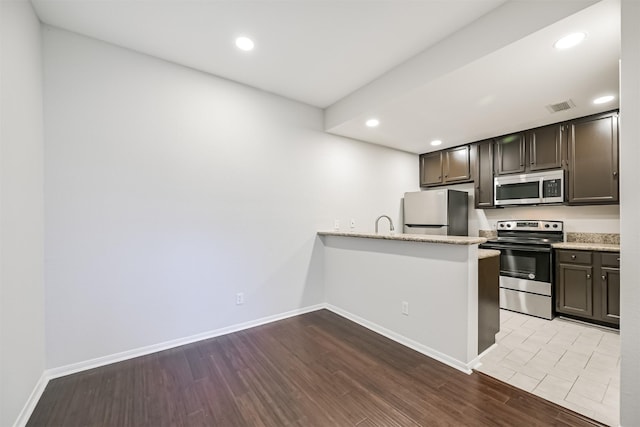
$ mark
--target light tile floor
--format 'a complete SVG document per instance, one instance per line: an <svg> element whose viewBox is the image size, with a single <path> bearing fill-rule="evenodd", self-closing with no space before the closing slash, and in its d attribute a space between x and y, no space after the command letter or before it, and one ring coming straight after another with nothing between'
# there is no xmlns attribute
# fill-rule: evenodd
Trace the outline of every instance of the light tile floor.
<svg viewBox="0 0 640 427"><path fill-rule="evenodd" d="M620 337L617 331L592 326L556 317L551 321L507 311L500 310L501 330L496 336L496 346L482 356L479 371L565 407L611 426L619 426L620 348Z"/></svg>

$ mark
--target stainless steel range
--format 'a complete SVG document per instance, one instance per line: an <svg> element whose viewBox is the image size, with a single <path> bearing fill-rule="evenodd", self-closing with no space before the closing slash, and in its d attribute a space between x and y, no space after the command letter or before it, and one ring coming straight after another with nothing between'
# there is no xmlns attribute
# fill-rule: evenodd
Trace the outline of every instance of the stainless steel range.
<svg viewBox="0 0 640 427"><path fill-rule="evenodd" d="M506 309L547 319L553 319L553 275L552 244L564 240L563 221L513 220L511 221L497 221L497 238L489 240L479 247L500 250L500 307Z"/></svg>

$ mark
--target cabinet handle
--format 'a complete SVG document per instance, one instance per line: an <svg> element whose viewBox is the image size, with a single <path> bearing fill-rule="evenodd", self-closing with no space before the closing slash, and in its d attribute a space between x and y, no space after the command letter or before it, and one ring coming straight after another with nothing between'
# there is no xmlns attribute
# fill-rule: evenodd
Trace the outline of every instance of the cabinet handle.
<svg viewBox="0 0 640 427"><path fill-rule="evenodd" d="M576 255L571 255L571 259L575 260L576 259Z"/></svg>
<svg viewBox="0 0 640 427"><path fill-rule="evenodd" d="M620 257L618 257L617 259L618 263L620 261Z"/></svg>
<svg viewBox="0 0 640 427"><path fill-rule="evenodd" d="M587 274L586 277L587 279L591 279L591 274Z"/></svg>
<svg viewBox="0 0 640 427"><path fill-rule="evenodd" d="M618 173L617 171L615 172L613 172L613 177L617 177Z"/></svg>
<svg viewBox="0 0 640 427"><path fill-rule="evenodd" d="M603 281L607 280L606 279L606 276L604 275L601 276Z"/></svg>

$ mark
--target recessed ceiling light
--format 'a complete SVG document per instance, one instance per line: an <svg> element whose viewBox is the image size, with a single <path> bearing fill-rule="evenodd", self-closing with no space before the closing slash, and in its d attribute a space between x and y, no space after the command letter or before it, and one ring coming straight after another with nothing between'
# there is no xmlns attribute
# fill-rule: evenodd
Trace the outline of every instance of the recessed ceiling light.
<svg viewBox="0 0 640 427"><path fill-rule="evenodd" d="M553 44L556 49L567 49L575 46L582 42L586 37L586 33L582 32L576 32L578 33L573 33L563 37L558 40Z"/></svg>
<svg viewBox="0 0 640 427"><path fill-rule="evenodd" d="M378 119L372 118L366 121L366 126L371 127L377 127L380 123Z"/></svg>
<svg viewBox="0 0 640 427"><path fill-rule="evenodd" d="M434 140L430 142L432 146L437 146L442 144L442 141L440 140Z"/></svg>
<svg viewBox="0 0 640 427"><path fill-rule="evenodd" d="M593 103L596 104L602 104L607 103L611 101L615 98L613 95L609 95L605 96L599 97L593 100Z"/></svg>
<svg viewBox="0 0 640 427"><path fill-rule="evenodd" d="M254 49L254 43L250 38L243 36L242 37L238 37L235 41L236 46L240 49L244 51L250 51Z"/></svg>

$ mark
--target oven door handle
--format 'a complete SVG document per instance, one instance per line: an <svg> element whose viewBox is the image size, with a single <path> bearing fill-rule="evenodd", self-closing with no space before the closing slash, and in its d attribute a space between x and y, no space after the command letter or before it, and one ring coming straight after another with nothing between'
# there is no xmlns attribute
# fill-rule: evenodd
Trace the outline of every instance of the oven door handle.
<svg viewBox="0 0 640 427"><path fill-rule="evenodd" d="M486 244L482 244L482 248L486 249L509 250L514 250L545 253L550 253L552 249L549 247L525 246L526 245L514 245L490 244L484 243Z"/></svg>
<svg viewBox="0 0 640 427"><path fill-rule="evenodd" d="M512 277L520 279L531 280L535 279L535 275L534 274L532 278L529 273L522 273L505 270L501 270L499 275L505 276Z"/></svg>

